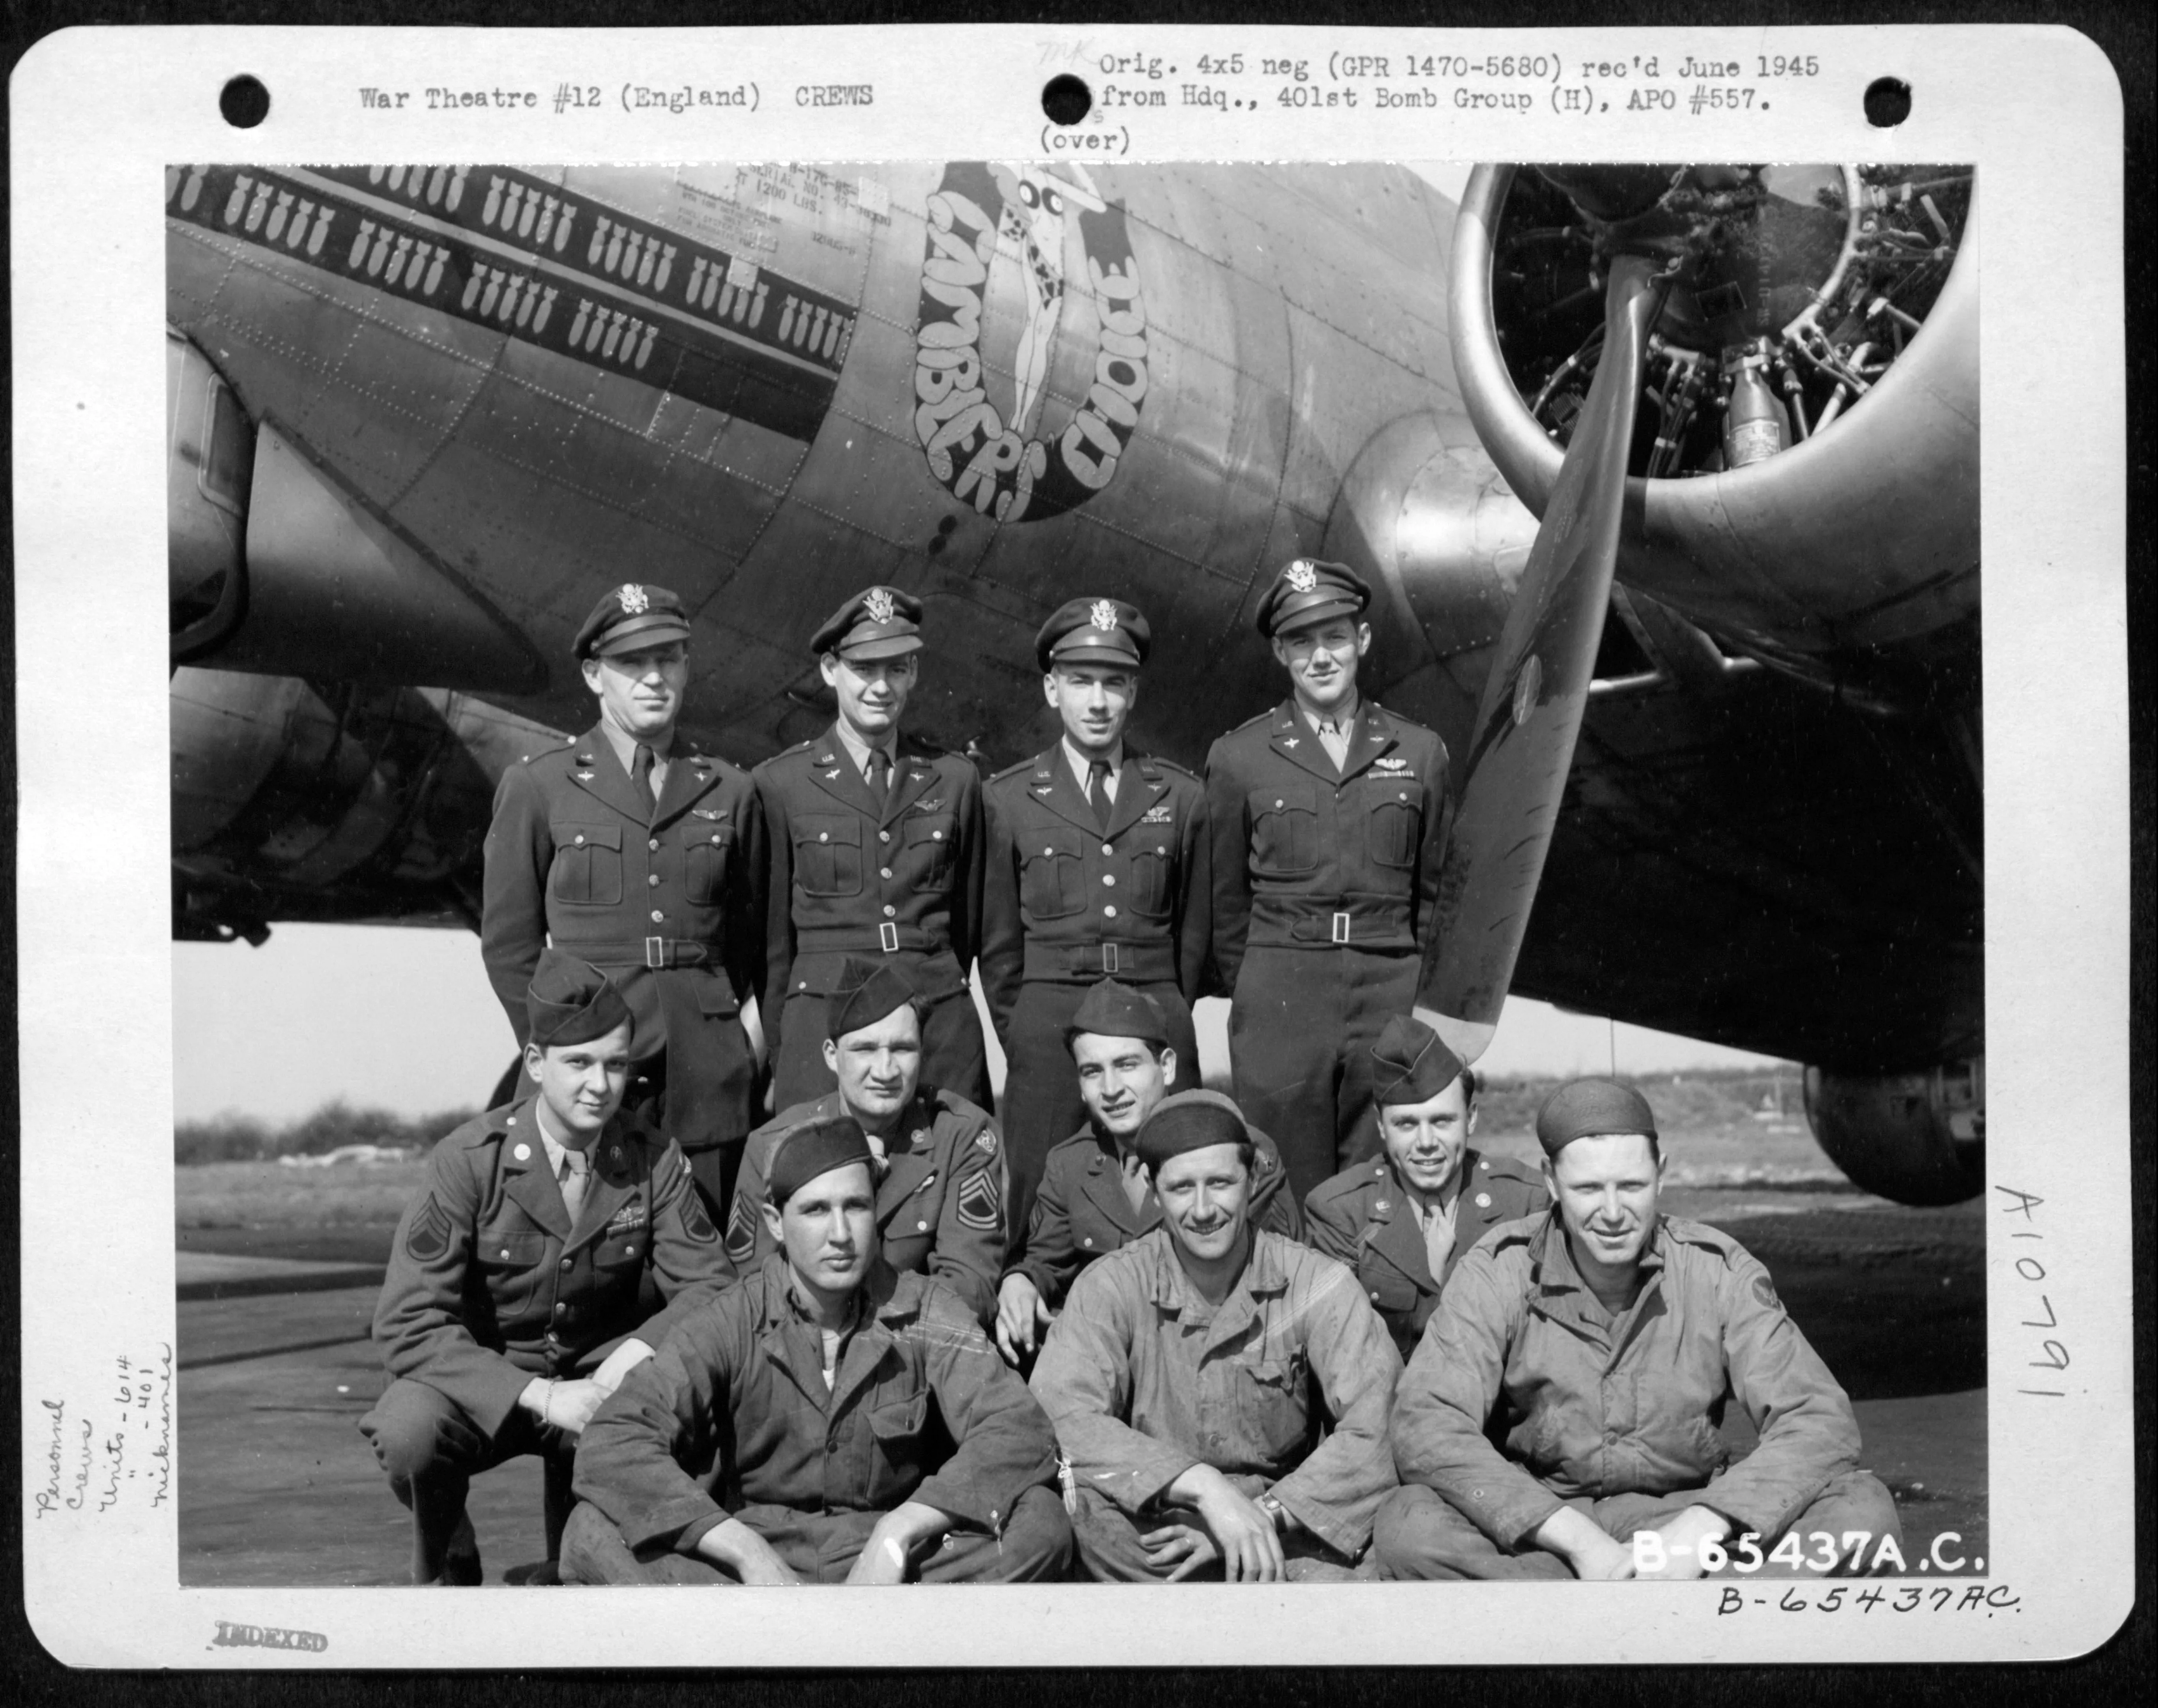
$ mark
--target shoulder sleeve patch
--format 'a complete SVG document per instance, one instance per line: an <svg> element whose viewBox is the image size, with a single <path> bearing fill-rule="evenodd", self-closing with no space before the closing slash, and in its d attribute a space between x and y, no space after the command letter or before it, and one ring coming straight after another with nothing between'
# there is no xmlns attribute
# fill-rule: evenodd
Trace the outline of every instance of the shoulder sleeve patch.
<svg viewBox="0 0 2158 1708"><path fill-rule="evenodd" d="M1000 1227L1003 1219L1002 1186L1000 1172L993 1163L986 1163L969 1174L960 1184L957 1203L958 1219L963 1226L983 1232Z"/></svg>
<svg viewBox="0 0 2158 1708"><path fill-rule="evenodd" d="M1782 1307L1771 1280L1763 1270L1756 1273L1751 1282L1751 1293L1755 1302L1766 1309L1780 1311Z"/></svg>
<svg viewBox="0 0 2158 1708"><path fill-rule="evenodd" d="M735 1198L725 1232L725 1248L729 1256L739 1266L746 1264L754 1255L758 1217L747 1194L738 1192Z"/></svg>
<svg viewBox="0 0 2158 1708"><path fill-rule="evenodd" d="M408 1254L422 1263L431 1263L441 1258L448 1251L453 1231L450 1215L431 1192L407 1232L405 1245Z"/></svg>
<svg viewBox="0 0 2158 1708"><path fill-rule="evenodd" d="M680 1214L684 1231L690 1240L700 1244L710 1244L719 1239L718 1231L706 1210L701 1194L693 1182L687 1184Z"/></svg>
<svg viewBox="0 0 2158 1708"><path fill-rule="evenodd" d="M998 1140L996 1132L993 1127L985 1126L976 1136L973 1141L975 1148L994 1157L998 1148Z"/></svg>

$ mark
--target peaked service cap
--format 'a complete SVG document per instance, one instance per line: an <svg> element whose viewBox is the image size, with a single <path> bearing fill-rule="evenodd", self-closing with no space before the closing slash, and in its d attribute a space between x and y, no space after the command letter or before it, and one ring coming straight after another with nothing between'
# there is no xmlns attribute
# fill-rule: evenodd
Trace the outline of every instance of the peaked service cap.
<svg viewBox="0 0 2158 1708"><path fill-rule="evenodd" d="M1339 616L1360 614L1371 604L1371 586L1345 564L1300 557L1287 564L1262 601L1257 614L1258 632L1268 638Z"/></svg>
<svg viewBox="0 0 2158 1708"><path fill-rule="evenodd" d="M917 597L895 588L878 585L865 590L844 602L812 636L811 648L816 654L832 653L849 662L870 662L900 658L921 649L924 643L920 632L923 606Z"/></svg>
<svg viewBox="0 0 2158 1708"><path fill-rule="evenodd" d="M1045 672L1059 663L1097 663L1136 669L1144 663L1151 647L1150 625L1135 606L1123 601L1099 597L1071 599L1058 609L1038 632L1035 641L1036 659Z"/></svg>
<svg viewBox="0 0 2158 1708"><path fill-rule="evenodd" d="M576 633L573 653L579 661L690 638L691 630L680 598L669 589L649 584L626 583L603 594Z"/></svg>

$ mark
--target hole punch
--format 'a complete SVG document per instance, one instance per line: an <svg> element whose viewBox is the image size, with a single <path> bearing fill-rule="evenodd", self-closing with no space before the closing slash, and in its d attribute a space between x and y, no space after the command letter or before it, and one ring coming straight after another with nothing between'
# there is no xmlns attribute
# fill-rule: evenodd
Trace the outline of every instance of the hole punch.
<svg viewBox="0 0 2158 1708"><path fill-rule="evenodd" d="M228 123L236 128L250 129L259 126L267 116L271 103L269 91L262 82L252 75L242 74L230 79L221 91L219 103L221 114Z"/></svg>
<svg viewBox="0 0 2158 1708"><path fill-rule="evenodd" d="M1911 87L1900 79L1882 76L1868 85L1864 96L1864 108L1868 122L1877 128L1893 128L1906 121L1911 110Z"/></svg>
<svg viewBox="0 0 2158 1708"><path fill-rule="evenodd" d="M1077 124L1091 110L1094 101L1090 89L1083 80L1067 72L1053 77L1044 85L1041 101L1044 111L1051 121L1063 127Z"/></svg>

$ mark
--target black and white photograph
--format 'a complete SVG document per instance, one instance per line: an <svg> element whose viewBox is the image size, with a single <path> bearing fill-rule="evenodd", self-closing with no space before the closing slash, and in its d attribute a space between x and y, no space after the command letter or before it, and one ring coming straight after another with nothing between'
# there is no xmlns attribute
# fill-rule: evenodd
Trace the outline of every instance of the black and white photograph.
<svg viewBox="0 0 2158 1708"><path fill-rule="evenodd" d="M764 1643L825 1605L761 1587L999 1585L1045 1629L1118 1582L1276 1628L1286 1654L1324 1659L1361 1602L1439 1621L1371 1659L1496 1659L1460 1627L1600 1626L1660 1597L1695 1658L1856 1654L2072 1653L2128 1583L2093 1511L2084 1613L2062 1606L2064 1532L2033 1519L2027 1443L2068 1431L2124 1455L2126 1304L2093 1203L2125 1174L2124 952L2083 960L2074 1029L2032 994L2078 978L2033 945L2124 932L2125 895L2045 893L2032 751L2029 648L2118 646L2083 615L2119 602L2117 516L2036 635L2030 493L1999 479L2000 364L1997 201L2029 194L1967 123L1900 133L1893 116L1753 135L1822 75L1806 44L1660 32L1608 62L1569 31L1498 56L1284 33L1285 57L1154 30L1043 52L1021 126L900 133L875 69L639 81L513 78L498 152L476 147L501 95L321 71L378 129L225 129L115 142L163 172L163 226L128 232L145 348L109 353L163 409L161 490L137 421L108 474L76 465L51 526L111 495L134 547L108 578L143 683L126 943L167 981L105 1092L137 1112L120 1147L173 1263L141 1255L106 1328L46 1361L26 1291L24 1440L33 1612L71 1601L105 1533L171 1576L148 1643L182 1664L379 1664L476 1660L658 1586L706 1589L674 1664L787 1664ZM920 1653L971 1598L843 1599L868 1661ZM2093 761L2052 779L2087 828L2090 884L2126 860ZM1667 85L1678 105L1582 154L1552 129ZM1204 152L1195 119L1262 108L1297 145ZM24 1243L54 1236L28 1072ZM2045 1104L2072 1066L2094 1122L2071 1148ZM568 126L587 106L644 140L608 156ZM484 1622L402 1592L493 1587ZM27 796L24 920L39 877L39 799ZM2084 658L2093 698L2123 691L2112 656ZM70 619L26 586L23 631ZM152 529L165 529L162 691Z"/></svg>

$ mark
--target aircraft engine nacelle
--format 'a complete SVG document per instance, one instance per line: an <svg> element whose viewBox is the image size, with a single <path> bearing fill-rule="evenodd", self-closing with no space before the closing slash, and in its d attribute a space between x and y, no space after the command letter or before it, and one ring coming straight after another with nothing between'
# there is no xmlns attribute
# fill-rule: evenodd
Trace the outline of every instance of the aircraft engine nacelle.
<svg viewBox="0 0 2158 1708"><path fill-rule="evenodd" d="M382 683L417 683L505 694L537 691L546 682L545 667L520 633L297 437L271 422L255 422L203 351L168 328L170 648L173 663L209 663L223 669Z"/></svg>
<svg viewBox="0 0 2158 1708"><path fill-rule="evenodd" d="M1851 1074L1809 1067L1804 1076L1804 1106L1815 1137L1831 1160L1860 1187L1897 1202L1915 1205L1944 1205L1967 1200L1985 1188L1985 1060L1980 1056L1913 1073Z"/></svg>
<svg viewBox="0 0 2158 1708"><path fill-rule="evenodd" d="M1466 189L1455 239L1451 296L1456 372L1484 446L1515 494L1540 517L1546 508L1601 346L1605 276L1618 251L1684 256L1653 328L1631 467L1617 572L1620 582L1668 606L1727 645L1801 676L1847 682L1884 648L1905 648L1902 678L1881 666L1885 698L1942 703L1975 696L1975 632L1979 558L1979 421L1975 196L1971 173L1960 168L1477 168Z"/></svg>
<svg viewBox="0 0 2158 1708"><path fill-rule="evenodd" d="M261 942L271 920L478 925L482 849L494 787L503 768L563 739L554 732L465 696L441 690L310 682L293 678L179 667L170 688L175 936L183 939Z"/></svg>

